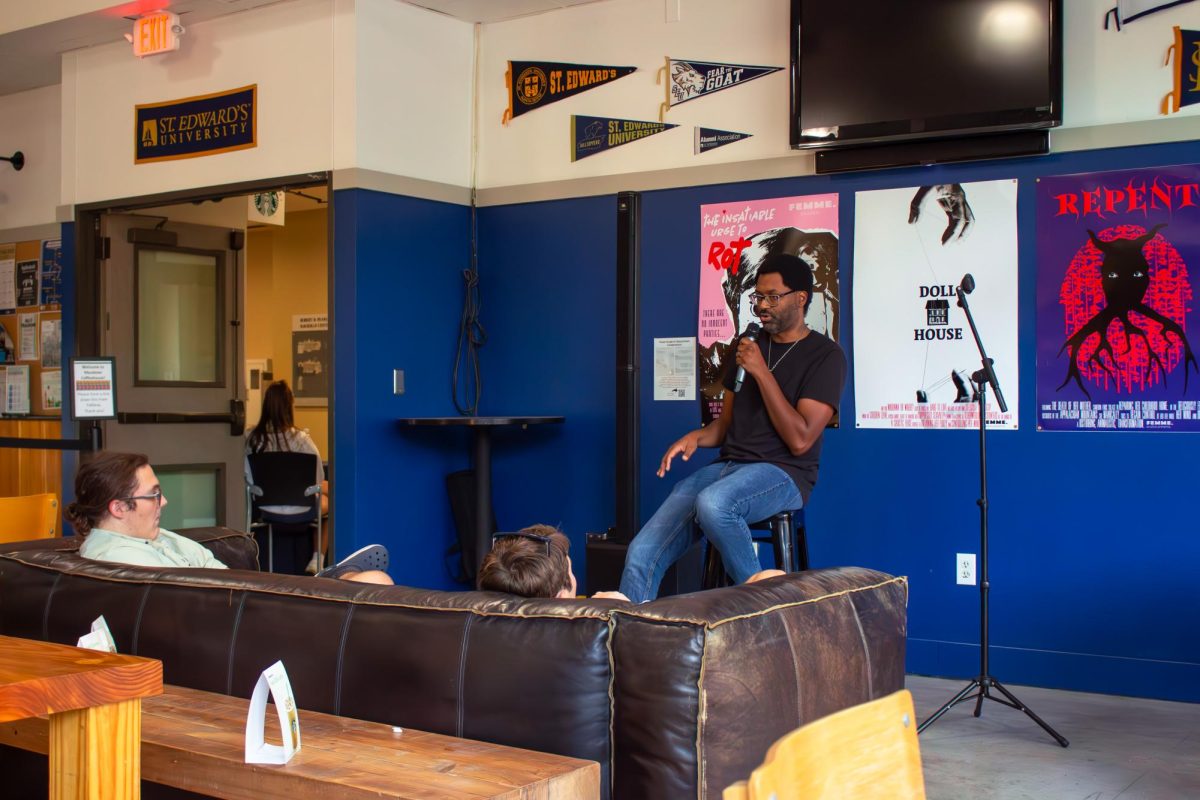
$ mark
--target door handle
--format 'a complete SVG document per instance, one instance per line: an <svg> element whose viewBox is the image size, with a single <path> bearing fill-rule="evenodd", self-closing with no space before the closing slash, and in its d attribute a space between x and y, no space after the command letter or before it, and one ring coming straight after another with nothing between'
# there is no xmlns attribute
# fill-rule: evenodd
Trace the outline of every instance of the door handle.
<svg viewBox="0 0 1200 800"><path fill-rule="evenodd" d="M231 436L242 436L245 430L245 402L236 398L230 400L230 411L226 413L204 412L118 412L116 421L120 424L229 424Z"/></svg>

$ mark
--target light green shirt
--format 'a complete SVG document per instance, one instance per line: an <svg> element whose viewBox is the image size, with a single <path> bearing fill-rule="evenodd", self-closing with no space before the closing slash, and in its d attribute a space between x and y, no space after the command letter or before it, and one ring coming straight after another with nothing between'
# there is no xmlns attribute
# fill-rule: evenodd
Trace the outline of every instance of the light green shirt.
<svg viewBox="0 0 1200 800"><path fill-rule="evenodd" d="M78 555L88 559L139 566L160 567L194 567L226 569L226 565L214 557L209 550L199 543L170 531L160 528L157 537L151 540L134 537L95 527L85 538Z"/></svg>

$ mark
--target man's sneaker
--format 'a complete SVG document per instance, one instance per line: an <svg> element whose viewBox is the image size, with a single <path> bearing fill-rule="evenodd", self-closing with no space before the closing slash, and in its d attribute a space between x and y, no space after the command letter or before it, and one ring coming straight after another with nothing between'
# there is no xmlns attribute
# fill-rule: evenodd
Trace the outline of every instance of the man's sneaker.
<svg viewBox="0 0 1200 800"><path fill-rule="evenodd" d="M316 575L319 569L318 558L318 554L314 552L304 571L310 575Z"/></svg>
<svg viewBox="0 0 1200 800"><path fill-rule="evenodd" d="M316 576L336 578L348 573L375 570L386 572L389 562L388 550L382 545L375 544L364 547L348 556L332 566L318 572Z"/></svg>

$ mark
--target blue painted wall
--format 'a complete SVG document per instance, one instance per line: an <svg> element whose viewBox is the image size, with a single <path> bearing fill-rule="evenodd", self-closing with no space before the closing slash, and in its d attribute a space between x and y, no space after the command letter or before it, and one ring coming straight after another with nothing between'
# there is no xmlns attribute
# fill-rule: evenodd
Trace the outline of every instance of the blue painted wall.
<svg viewBox="0 0 1200 800"><path fill-rule="evenodd" d="M853 272L853 196L860 190L1017 177L1020 181L1019 315L1022 430L989 434L989 495L991 503L991 672L1003 681L1200 702L1200 608L1190 566L1200 562L1200 538L1185 508L1195 470L1188 455L1197 440L1186 434L1037 433L1035 429L1034 364L1035 245L1034 178L1043 175L1195 162L1200 151L1193 143L1056 155L1030 159L690 188L644 193L642 228L642 386L641 513L647 519L672 485L652 475L667 444L699 422L696 405L651 401L652 338L695 335L700 204L839 191L841 212L842 343L853 361L850 289ZM513 434L510 448L497 455L497 511L502 527L538 520L562 523L579 547L584 531L607 528L613 517L615 197L482 208L479 233L485 322L492 336L484 353L484 412L563 413L569 418L562 431ZM909 671L965 678L978 672L979 596L977 588L954 585L954 553L979 551L977 436L970 432L858 431L851 424L827 434L821 477L808 517L813 565L863 565L911 577ZM852 382L845 393L844 419L854 420ZM709 459L701 457L672 471L675 480Z"/></svg>
<svg viewBox="0 0 1200 800"><path fill-rule="evenodd" d="M454 588L443 563L443 554L453 541L453 525L444 482L446 473L469 466L467 441L458 430L401 430L396 418L453 415L450 382L463 285L461 273L469 264L469 212L465 207L362 190L335 191L333 207L334 264L333 308L334 312L333 509L338 557L368 543L384 543L392 553L390 573L398 583L436 588ZM393 396L392 369L404 369L407 389L403 396Z"/></svg>
<svg viewBox="0 0 1200 800"><path fill-rule="evenodd" d="M498 433L494 454L494 495L498 527L510 530L539 522L558 525L571 537L577 574L582 575L584 533L605 530L614 523L615 393L616 200L613 196L479 209L481 317L490 338L481 352L483 386L480 414L565 415L566 423Z"/></svg>

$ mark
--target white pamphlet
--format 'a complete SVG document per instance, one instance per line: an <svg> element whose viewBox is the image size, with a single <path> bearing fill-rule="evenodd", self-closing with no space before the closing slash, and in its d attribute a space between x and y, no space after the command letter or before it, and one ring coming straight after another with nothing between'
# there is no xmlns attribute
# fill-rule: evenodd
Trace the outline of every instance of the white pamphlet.
<svg viewBox="0 0 1200 800"><path fill-rule="evenodd" d="M117 653L115 642L103 616L102 615L92 622L90 632L79 638L77 647L112 653Z"/></svg>
<svg viewBox="0 0 1200 800"><path fill-rule="evenodd" d="M695 337L674 337L653 339L654 353L653 400L657 401L664 400L696 400L696 354L697 350Z"/></svg>
<svg viewBox="0 0 1200 800"><path fill-rule="evenodd" d="M245 763L270 764L287 764L301 746L298 712L289 680L282 661L277 661L262 672L251 698L247 719L245 741ZM283 746L265 743L266 705L268 690L273 701L278 715Z"/></svg>

